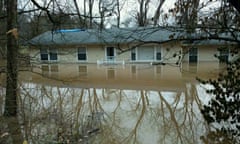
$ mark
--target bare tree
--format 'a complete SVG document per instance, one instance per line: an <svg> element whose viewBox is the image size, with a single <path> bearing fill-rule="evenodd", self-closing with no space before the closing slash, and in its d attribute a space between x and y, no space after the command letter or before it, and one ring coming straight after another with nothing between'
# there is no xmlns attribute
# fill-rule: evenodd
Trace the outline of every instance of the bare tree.
<svg viewBox="0 0 240 144"><path fill-rule="evenodd" d="M159 4L156 10L153 18L154 26L157 26L158 24L159 18L160 16L160 12L163 5L165 1L166 0L160 0L159 3Z"/></svg>
<svg viewBox="0 0 240 144"><path fill-rule="evenodd" d="M116 4L117 10L116 14L117 16L117 27L119 28L120 27L121 13L120 3L119 0L116 0Z"/></svg>
<svg viewBox="0 0 240 144"><path fill-rule="evenodd" d="M115 7L115 1L111 0L99 0L98 6L100 18L100 23L99 28L102 29L105 27L105 21L107 17L111 17L113 14Z"/></svg>
<svg viewBox="0 0 240 144"><path fill-rule="evenodd" d="M88 0L89 14L89 28L92 28L93 26L93 10L94 0Z"/></svg>
<svg viewBox="0 0 240 144"><path fill-rule="evenodd" d="M185 27L189 32L193 32L197 25L198 16L199 8L200 1L198 0L180 0L175 3L176 8L175 9L175 13L178 13L178 17L177 15L176 18L178 25Z"/></svg>
<svg viewBox="0 0 240 144"><path fill-rule="evenodd" d="M240 12L240 2L235 0L228 0L229 3L234 7L235 7L238 12Z"/></svg>
<svg viewBox="0 0 240 144"><path fill-rule="evenodd" d="M6 34L5 36L6 30L2 29L4 30L1 30L0 35L0 56L1 58L5 58L6 56L6 47L5 49L6 43ZM3 0L0 2L0 15L1 17L6 15L6 2L7 1ZM6 18L3 18L3 20L1 20L0 25L2 27L6 27Z"/></svg>
<svg viewBox="0 0 240 144"><path fill-rule="evenodd" d="M76 0L73 0L75 6L75 10L76 9L79 20L80 26L83 27L84 27L84 23L82 19L81 14L79 9L78 4Z"/></svg>
<svg viewBox="0 0 240 144"><path fill-rule="evenodd" d="M137 13L136 17L138 25L139 26L146 26L148 23L148 19L147 15L148 13L150 0L138 0L139 6L139 11Z"/></svg>
<svg viewBox="0 0 240 144"><path fill-rule="evenodd" d="M7 31L8 29L7 35L8 33L7 40L7 82L6 93L5 108L4 115L7 116L16 116L17 114L17 100L18 88L17 84L18 72L17 64L18 52L18 46L17 39L18 41L17 22L17 0L10 0L12 1L7 1Z"/></svg>
<svg viewBox="0 0 240 144"><path fill-rule="evenodd" d="M104 28L104 24L105 20L104 16L107 11L108 11L108 6L107 8L105 0L99 0L98 5L100 17L100 24L99 28L102 29Z"/></svg>

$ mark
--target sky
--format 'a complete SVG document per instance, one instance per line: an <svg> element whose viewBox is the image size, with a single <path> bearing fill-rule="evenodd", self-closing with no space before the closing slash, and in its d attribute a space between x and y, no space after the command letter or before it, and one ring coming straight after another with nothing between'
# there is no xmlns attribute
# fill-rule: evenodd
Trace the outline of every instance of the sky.
<svg viewBox="0 0 240 144"><path fill-rule="evenodd" d="M123 5L121 12L121 18L122 28L127 22L128 26L133 26L135 25L134 16L135 16L138 9L138 5L137 1L139 0L120 0L120 4L121 2ZM76 12L73 2L73 0L55 0L61 3L62 8L63 7L65 7L65 10L68 10L72 12ZM174 3L178 0L166 0L162 8L163 12L163 17L164 13L168 13L168 9L169 9L174 7ZM153 17L153 13L155 12L159 2L159 0L151 0L152 4L151 2L148 15L149 18ZM18 0L19 7L27 9L32 9L32 5L31 0ZM116 17L111 17L110 19L108 18L105 19L109 22L105 24L108 26L106 27L111 27L114 22L116 22ZM99 15L98 8L98 0L95 0L94 9L94 16L98 16ZM81 12L83 12L83 1L85 0L77 0ZM46 2L48 3L51 0L35 0L40 3L43 7L45 1ZM174 18L169 18L167 22L170 23L168 24L174 23ZM202 10L209 11L209 8L206 8ZM161 25L163 23L163 19L161 19L160 21ZM199 0L202 2L206 1L208 0ZM210 5L210 8L214 7L214 5Z"/></svg>
<svg viewBox="0 0 240 144"><path fill-rule="evenodd" d="M122 23L126 21L126 20L133 19L134 15L136 15L136 10L138 9L138 5L136 3L137 0L122 0L119 2L124 4L121 11L121 19ZM32 9L33 5L31 2L31 0L18 0L18 8L19 6L22 10L24 7L25 11L27 9ZM73 1L74 0L55 0L59 2L60 2L63 7L68 7L65 9L68 9L74 12L75 6L74 8ZM152 0L150 7L149 15L151 15L152 16L154 11L155 11L157 6L159 2L159 0ZM163 11L167 11L168 8L173 7L174 3L177 0L166 0L163 7L165 10ZM95 15L97 15L98 11L98 0L95 0L94 7L95 11ZM51 0L36 0L40 5L44 6L44 3L47 3ZM83 12L83 0L77 0L77 2L79 3L79 7ZM71 5L68 4L72 3ZM154 10L151 10L152 9Z"/></svg>

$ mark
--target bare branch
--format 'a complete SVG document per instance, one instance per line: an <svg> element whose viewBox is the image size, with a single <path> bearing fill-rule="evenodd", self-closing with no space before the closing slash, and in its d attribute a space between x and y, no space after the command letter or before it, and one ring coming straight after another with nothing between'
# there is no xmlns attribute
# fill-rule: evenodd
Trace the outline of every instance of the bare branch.
<svg viewBox="0 0 240 144"><path fill-rule="evenodd" d="M228 1L232 6L236 8L236 9L240 14L240 1L238 0L228 0Z"/></svg>
<svg viewBox="0 0 240 144"><path fill-rule="evenodd" d="M56 23L55 22L51 15L49 10L48 9L48 8L43 7L38 4L35 0L31 0L32 3L38 8L46 12L49 19L52 23Z"/></svg>

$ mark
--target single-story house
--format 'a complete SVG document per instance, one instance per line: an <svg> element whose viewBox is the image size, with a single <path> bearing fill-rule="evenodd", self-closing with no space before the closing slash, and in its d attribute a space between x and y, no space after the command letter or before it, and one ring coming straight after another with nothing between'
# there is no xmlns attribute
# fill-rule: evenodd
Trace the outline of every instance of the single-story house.
<svg viewBox="0 0 240 144"><path fill-rule="evenodd" d="M48 31L34 38L29 41L30 47L30 56L33 60L30 62L45 63L99 63L97 64L106 63L157 63L161 62L168 63L175 63L180 61L187 62L216 61L220 60L213 56L216 55L220 56L225 60L231 59L229 52L231 48L238 46L235 42L230 42L225 40L209 39L203 39L205 34L195 34L190 36L182 31L176 31L162 28L150 27L145 28L112 28L100 30L94 29L70 29L64 30ZM220 48L226 48L223 50L217 50ZM191 38L189 42L187 36ZM225 37L229 37L228 35L224 35Z"/></svg>

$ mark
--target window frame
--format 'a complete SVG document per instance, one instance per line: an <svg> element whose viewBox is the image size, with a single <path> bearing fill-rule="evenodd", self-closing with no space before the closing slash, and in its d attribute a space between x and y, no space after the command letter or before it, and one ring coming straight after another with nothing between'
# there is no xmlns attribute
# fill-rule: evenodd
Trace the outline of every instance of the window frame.
<svg viewBox="0 0 240 144"><path fill-rule="evenodd" d="M41 48L40 51L40 60L44 62L51 62L58 61L58 50L55 48Z"/></svg>
<svg viewBox="0 0 240 144"><path fill-rule="evenodd" d="M58 59L58 53L56 48L50 48L49 51L49 61L57 61Z"/></svg>
<svg viewBox="0 0 240 144"><path fill-rule="evenodd" d="M188 50L189 56L189 62L192 63L197 63L198 61L198 48L196 47L193 47L189 48L189 52Z"/></svg>
<svg viewBox="0 0 240 144"><path fill-rule="evenodd" d="M87 61L87 51L86 47L78 47L77 50L77 60L80 61ZM79 49L85 49L83 51ZM83 58L84 59L81 59L81 55Z"/></svg>
<svg viewBox="0 0 240 144"><path fill-rule="evenodd" d="M43 61L48 61L49 59L48 53L48 49L46 48L41 48L40 51L40 60Z"/></svg>
<svg viewBox="0 0 240 144"><path fill-rule="evenodd" d="M161 61L162 59L162 50L160 46L158 46L157 48L156 46L155 58L157 61Z"/></svg>
<svg viewBox="0 0 240 144"><path fill-rule="evenodd" d="M137 60L136 57L136 48L133 48L131 51L131 61L136 61Z"/></svg>

